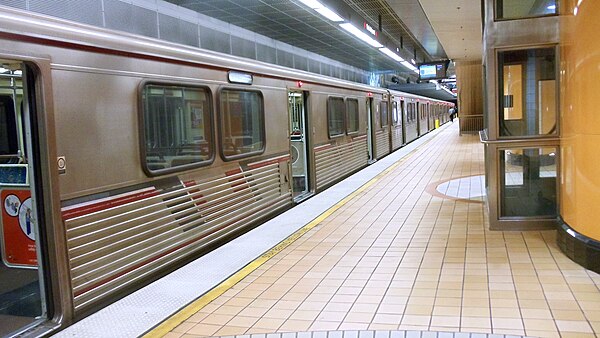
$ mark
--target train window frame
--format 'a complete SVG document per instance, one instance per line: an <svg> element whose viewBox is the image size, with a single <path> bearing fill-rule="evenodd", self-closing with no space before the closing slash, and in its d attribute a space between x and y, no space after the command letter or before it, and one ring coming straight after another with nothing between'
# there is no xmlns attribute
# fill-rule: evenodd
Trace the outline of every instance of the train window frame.
<svg viewBox="0 0 600 338"><path fill-rule="evenodd" d="M329 139L332 139L342 137L347 134L345 132L346 130L346 112L347 114L346 99L341 96L328 96L326 109L327 111L327 130ZM332 134L331 131L330 115L331 101L333 99L341 99L343 103L342 106L344 110L341 115L342 119L342 123L341 132L338 134Z"/></svg>
<svg viewBox="0 0 600 338"><path fill-rule="evenodd" d="M385 100L383 100L379 102L379 106L380 110L379 112L380 118L379 116L380 122L380 128L382 129L388 126L389 124L389 108L388 104L389 102ZM384 118L384 110L382 106L384 105L385 104L386 108L385 117L385 121Z"/></svg>
<svg viewBox="0 0 600 338"><path fill-rule="evenodd" d="M347 98L345 103L346 107L346 119L345 123L346 127L346 134L349 135L354 135L359 133L360 131L360 117L359 104L359 100L356 98ZM351 101L356 103L356 115L355 113L356 121L356 130L349 130L350 125L349 120L350 122L350 115L349 102L352 102Z"/></svg>
<svg viewBox="0 0 600 338"><path fill-rule="evenodd" d="M219 155L224 162L228 162L250 157L261 155L265 152L267 140L266 139L266 125L264 97L262 91L255 89L248 89L248 87L230 86L223 86L218 89L216 101L218 105L216 122L217 121L218 138L219 144ZM242 92L250 92L257 93L261 101L260 108L260 115L261 121L260 125L261 129L259 134L262 139L262 147L260 150L234 155L225 155L223 147L224 142L223 138L224 136L222 122L223 114L221 106L221 99L223 92L228 90Z"/></svg>
<svg viewBox="0 0 600 338"><path fill-rule="evenodd" d="M155 177L199 168L209 166L215 161L216 155L215 149L216 145L215 122L213 100L213 92L209 86L196 83L187 83L163 81L153 81L149 80L140 82L138 89L138 123L140 158L142 169L147 176L151 177ZM208 123L205 124L205 131L209 132L212 139L209 143L208 148L210 155L208 159L201 161L174 166L162 169L150 169L148 165L147 158L148 152L146 148L147 136L145 131L146 125L144 91L149 86L156 86L166 88L166 87L188 89L202 89L207 96L208 108Z"/></svg>

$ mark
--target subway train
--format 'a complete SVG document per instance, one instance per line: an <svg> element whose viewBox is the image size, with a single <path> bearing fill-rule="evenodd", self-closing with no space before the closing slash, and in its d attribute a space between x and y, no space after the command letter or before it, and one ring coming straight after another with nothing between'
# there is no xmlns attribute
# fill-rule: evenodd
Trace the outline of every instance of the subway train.
<svg viewBox="0 0 600 338"><path fill-rule="evenodd" d="M79 24L2 7L0 11L0 194L2 201L3 266L0 272L6 276L21 269L37 273L41 281L41 316L68 324L124 293L130 292L174 267L210 249L319 192L448 121L450 103L396 91L392 91L144 37ZM19 228L26 236L15 235Z"/></svg>

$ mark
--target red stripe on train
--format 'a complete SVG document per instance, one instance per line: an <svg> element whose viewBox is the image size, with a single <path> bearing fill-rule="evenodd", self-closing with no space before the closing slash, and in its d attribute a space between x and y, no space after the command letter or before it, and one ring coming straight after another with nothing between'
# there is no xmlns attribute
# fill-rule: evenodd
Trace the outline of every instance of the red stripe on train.
<svg viewBox="0 0 600 338"><path fill-rule="evenodd" d="M155 189L149 191L145 191L125 196L120 195L113 198L104 199L78 207L72 208L62 208L62 217L64 221L81 216L119 206L147 198L156 196L160 193Z"/></svg>
<svg viewBox="0 0 600 338"><path fill-rule="evenodd" d="M290 157L289 155L286 155L279 157L262 161L251 163L248 164L248 168L255 169L273 164L289 161Z"/></svg>

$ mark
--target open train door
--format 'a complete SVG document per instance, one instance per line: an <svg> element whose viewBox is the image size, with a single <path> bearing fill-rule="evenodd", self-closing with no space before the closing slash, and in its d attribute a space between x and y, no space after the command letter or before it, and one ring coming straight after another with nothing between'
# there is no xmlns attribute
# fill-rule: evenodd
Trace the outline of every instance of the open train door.
<svg viewBox="0 0 600 338"><path fill-rule="evenodd" d="M314 194L311 189L310 174L311 174L308 147L308 119L306 107L306 93L302 91L288 91L288 107L290 126L290 146L292 174L292 189L295 202L299 202Z"/></svg>
<svg viewBox="0 0 600 338"><path fill-rule="evenodd" d="M373 98L369 96L366 100L367 114L367 132L368 154L368 162L371 163L375 161L375 153L374 146L375 132L373 124L374 124L373 109Z"/></svg>
<svg viewBox="0 0 600 338"><path fill-rule="evenodd" d="M39 173L32 145L39 143L37 135L36 114L35 69L19 61L0 59L0 195L1 203L0 232L2 261L0 265L0 337L19 332L45 320L46 312L40 254L39 234L40 218L38 214L39 209L36 196L40 196L37 190L36 177Z"/></svg>

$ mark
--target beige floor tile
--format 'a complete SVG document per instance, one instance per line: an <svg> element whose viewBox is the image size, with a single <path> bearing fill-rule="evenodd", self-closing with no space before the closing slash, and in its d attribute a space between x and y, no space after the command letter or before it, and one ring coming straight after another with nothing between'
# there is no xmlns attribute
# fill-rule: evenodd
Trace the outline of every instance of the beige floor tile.
<svg viewBox="0 0 600 338"><path fill-rule="evenodd" d="M230 326L235 326L251 328L259 319L259 317L239 316L237 316L233 318L225 325Z"/></svg>
<svg viewBox="0 0 600 338"><path fill-rule="evenodd" d="M193 322L184 322L182 323L172 330L173 333L179 333L181 334L185 333L197 324Z"/></svg>
<svg viewBox="0 0 600 338"><path fill-rule="evenodd" d="M557 329L554 321L553 320L543 319L530 319L524 318L523 320L526 332L533 331L557 331Z"/></svg>
<svg viewBox="0 0 600 338"><path fill-rule="evenodd" d="M235 316L233 315L232 315L210 314L212 315L207 316L202 322L203 323L217 325L223 325L233 318Z"/></svg>
<svg viewBox="0 0 600 338"><path fill-rule="evenodd" d="M338 328L338 330L367 330L369 326L369 324L367 323L358 323L346 322L342 322Z"/></svg>
<svg viewBox="0 0 600 338"><path fill-rule="evenodd" d="M589 333L593 333L592 327L590 325L587 321L579 321L559 320L555 321L559 331L562 332Z"/></svg>
<svg viewBox="0 0 600 338"><path fill-rule="evenodd" d="M404 325L428 326L430 325L431 317L432 316L416 315L408 315L408 314L403 316L401 324Z"/></svg>
<svg viewBox="0 0 600 338"><path fill-rule="evenodd" d="M224 326L213 335L218 336L229 336L242 335L249 329L246 327L225 326Z"/></svg>
<svg viewBox="0 0 600 338"><path fill-rule="evenodd" d="M376 316L372 319L372 323L396 325L397 326L401 323L402 319L402 315L390 314L385 314L379 313L375 315Z"/></svg>
<svg viewBox="0 0 600 338"><path fill-rule="evenodd" d="M522 319L518 318L501 318L493 317L492 320L492 325L494 329L512 329L516 330L523 329L523 324Z"/></svg>
<svg viewBox="0 0 600 338"><path fill-rule="evenodd" d="M286 319L274 318L260 318L253 326L253 327L258 328L269 330L271 330L267 332L274 332L284 323Z"/></svg>
<svg viewBox="0 0 600 338"><path fill-rule="evenodd" d="M562 255L556 245L555 231L503 232L488 231L484 205L432 197L422 189L433 181L483 173L483 152L476 136L457 137L456 130L447 129L425 146L336 211L311 230L189 319L178 330L197 336L235 334L247 327L246 334L258 333L336 330L391 330L396 329L474 332L554 337L558 335L580 337L597 330L600 322L600 276L589 273ZM430 157L430 146L443 149L437 157Z"/></svg>
<svg viewBox="0 0 600 338"><path fill-rule="evenodd" d="M491 328L491 319L488 317L461 317L461 327L476 328L483 328L487 329Z"/></svg>
<svg viewBox="0 0 600 338"><path fill-rule="evenodd" d="M202 324L197 324L187 331L186 334L198 335L203 336L211 336L215 334L220 328L221 330L222 325L218 325L206 324L200 323Z"/></svg>
<svg viewBox="0 0 600 338"><path fill-rule="evenodd" d="M461 320L460 316L437 316L433 315L431 321L431 326L455 327L460 327L460 324Z"/></svg>
<svg viewBox="0 0 600 338"><path fill-rule="evenodd" d="M337 330L341 323L341 322L318 321L317 321L314 321L308 330L311 331L333 331Z"/></svg>

